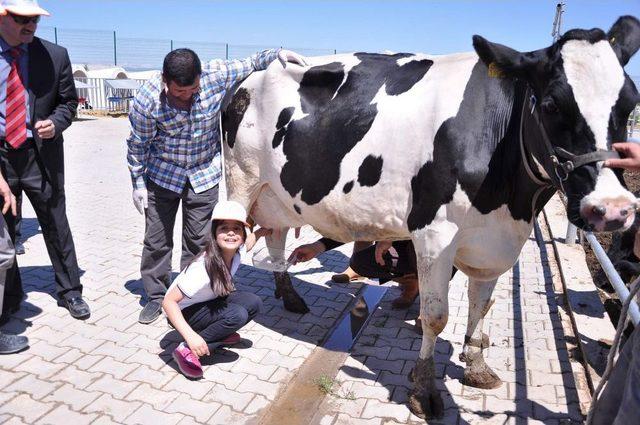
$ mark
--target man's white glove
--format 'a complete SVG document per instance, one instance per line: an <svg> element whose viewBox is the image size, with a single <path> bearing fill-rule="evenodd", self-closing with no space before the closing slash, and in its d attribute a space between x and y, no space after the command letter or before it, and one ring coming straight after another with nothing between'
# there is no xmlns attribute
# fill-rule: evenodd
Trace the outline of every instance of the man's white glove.
<svg viewBox="0 0 640 425"><path fill-rule="evenodd" d="M286 68L286 62L297 64L301 66L308 66L308 63L304 57L292 51L284 49L281 49L278 53L278 58L282 64L283 67Z"/></svg>
<svg viewBox="0 0 640 425"><path fill-rule="evenodd" d="M148 194L147 189L134 189L132 194L133 202L136 208L140 214L144 215L144 211L148 206Z"/></svg>

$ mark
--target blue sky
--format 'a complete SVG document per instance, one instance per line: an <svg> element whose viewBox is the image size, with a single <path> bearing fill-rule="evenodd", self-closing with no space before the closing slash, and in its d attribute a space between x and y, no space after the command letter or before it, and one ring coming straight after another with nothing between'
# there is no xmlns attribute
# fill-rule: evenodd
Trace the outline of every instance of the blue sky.
<svg viewBox="0 0 640 425"><path fill-rule="evenodd" d="M52 13L52 17L43 19L42 26L66 29L116 30L118 37L132 37L216 42L262 46L333 49L340 51L375 51L388 50L440 54L471 50L471 35L477 34L519 50L532 50L550 45L552 25L556 0L514 1L389 1L303 1L127 0L40 0L40 4ZM632 14L640 18L640 0L599 1L587 0L566 0L562 29L599 27L607 30L620 15ZM640 52L626 67L631 76L640 76Z"/></svg>

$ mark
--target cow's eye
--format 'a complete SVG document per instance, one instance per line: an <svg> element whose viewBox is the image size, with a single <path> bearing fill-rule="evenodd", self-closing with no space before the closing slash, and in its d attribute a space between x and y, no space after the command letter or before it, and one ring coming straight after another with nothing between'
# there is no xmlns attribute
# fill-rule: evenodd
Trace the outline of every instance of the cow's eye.
<svg viewBox="0 0 640 425"><path fill-rule="evenodd" d="M556 114L560 111L559 110L553 98L549 97L548 97L543 100L543 101L541 105L541 108L545 113L550 114Z"/></svg>

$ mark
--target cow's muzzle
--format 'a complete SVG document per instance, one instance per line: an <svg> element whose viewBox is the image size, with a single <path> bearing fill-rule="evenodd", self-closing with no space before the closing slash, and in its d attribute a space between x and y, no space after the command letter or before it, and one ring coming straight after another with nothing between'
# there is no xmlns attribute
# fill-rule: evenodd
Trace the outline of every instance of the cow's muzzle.
<svg viewBox="0 0 640 425"><path fill-rule="evenodd" d="M585 230L597 232L610 232L614 231L625 230L633 224L638 206L638 202L630 202L628 199L610 199L601 201L596 204L586 203L580 208L580 214L585 223Z"/></svg>

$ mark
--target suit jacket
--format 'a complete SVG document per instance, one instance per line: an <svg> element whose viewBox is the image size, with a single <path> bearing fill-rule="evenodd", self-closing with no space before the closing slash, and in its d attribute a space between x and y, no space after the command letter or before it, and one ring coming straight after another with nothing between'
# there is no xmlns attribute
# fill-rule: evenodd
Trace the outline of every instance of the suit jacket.
<svg viewBox="0 0 640 425"><path fill-rule="evenodd" d="M35 36L33 40L28 46L29 58L28 64L29 70L28 84L30 117L32 129L37 121L51 119L55 126L55 134L53 138L43 140L37 135L37 131L33 129L33 137L48 178L54 188L58 190L63 190L64 184L64 174L63 131L70 126L78 105L78 98L74 82L70 60L66 49Z"/></svg>

